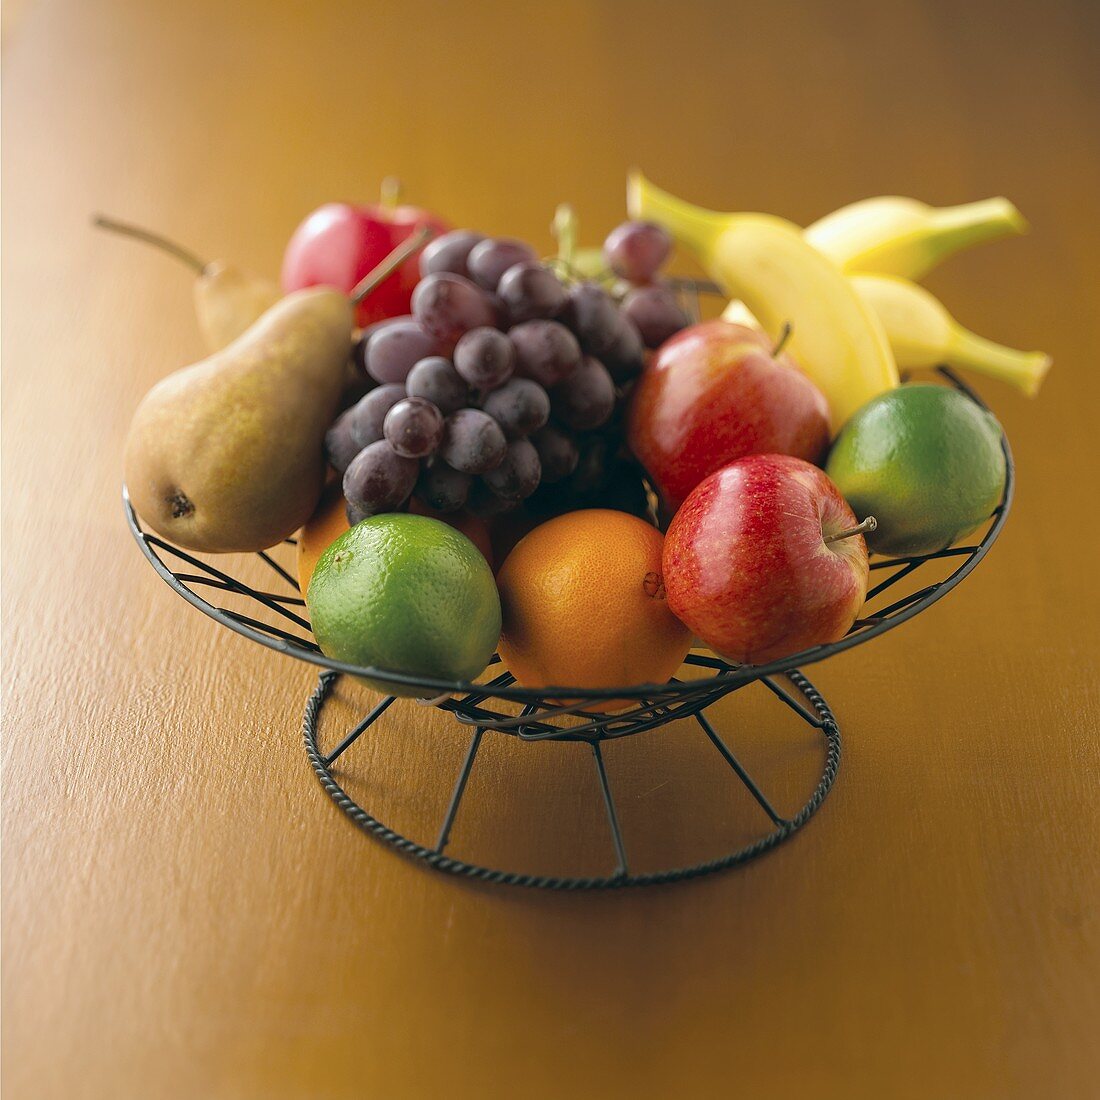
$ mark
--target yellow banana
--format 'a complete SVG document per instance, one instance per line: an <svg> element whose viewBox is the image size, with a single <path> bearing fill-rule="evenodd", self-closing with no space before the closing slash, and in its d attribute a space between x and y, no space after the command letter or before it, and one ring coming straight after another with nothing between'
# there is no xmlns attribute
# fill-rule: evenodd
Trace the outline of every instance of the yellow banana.
<svg viewBox="0 0 1100 1100"><path fill-rule="evenodd" d="M896 275L917 281L953 253L972 245L1027 231L1027 222L1009 199L999 197L957 206L935 208L910 198L883 196L850 204L828 215L805 229L805 239L837 264L846 273L876 273Z"/></svg>
<svg viewBox="0 0 1100 1100"><path fill-rule="evenodd" d="M850 277L850 281L862 300L874 310L889 340L898 367L902 369L928 368L941 365L969 369L1013 385L1029 396L1036 393L1051 365L1051 358L1043 352L1024 352L995 343L967 330L957 323L931 293L910 281L892 276L861 275ZM750 327L761 327L743 302L733 299L722 314L724 320Z"/></svg>
<svg viewBox="0 0 1100 1100"><path fill-rule="evenodd" d="M1051 357L1041 352L1024 352L995 343L967 330L957 323L934 295L911 281L892 276L858 275L851 278L852 284L863 301L874 309L886 332L899 368L917 368L941 365L970 369L1011 384L1031 397L1036 393L1051 365Z"/></svg>
<svg viewBox="0 0 1100 1100"><path fill-rule="evenodd" d="M788 348L804 372L818 385L829 403L834 431L871 398L898 385L898 373L886 338L875 314L863 303L835 264L806 242L799 228L782 219L760 214L722 214L693 206L652 185L641 173L632 172L628 180L628 206L631 216L658 222L694 253L728 294L741 299L771 337L776 339L786 322L794 326Z"/></svg>

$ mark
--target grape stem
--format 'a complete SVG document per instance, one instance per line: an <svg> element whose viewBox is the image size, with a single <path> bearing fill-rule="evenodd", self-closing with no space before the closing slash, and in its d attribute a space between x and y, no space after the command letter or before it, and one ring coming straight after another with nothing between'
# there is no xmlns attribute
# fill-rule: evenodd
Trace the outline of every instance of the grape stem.
<svg viewBox="0 0 1100 1100"><path fill-rule="evenodd" d="M574 256L579 227L576 213L572 205L567 202L557 205L551 229L552 233L558 244L557 258L565 264L569 270L572 270Z"/></svg>
<svg viewBox="0 0 1100 1100"><path fill-rule="evenodd" d="M199 275L204 274L210 265L188 249L162 235L132 224L116 220L101 214L96 214L91 221L94 226L117 234L130 237L151 245L175 257L192 269Z"/></svg>
<svg viewBox="0 0 1100 1100"><path fill-rule="evenodd" d="M399 178L392 176L388 176L383 179L380 188L380 206L384 209L392 211L399 205L402 197L403 187Z"/></svg>
<svg viewBox="0 0 1100 1100"><path fill-rule="evenodd" d="M832 534L824 537L824 543L828 544L858 535L870 533L877 529L877 519L873 516L868 516L859 524L855 527Z"/></svg>
<svg viewBox="0 0 1100 1100"><path fill-rule="evenodd" d="M435 231L431 226L423 225L414 235L408 238L393 250L369 272L363 278L352 290L349 296L353 304L358 305L401 265L406 260L434 235Z"/></svg>
<svg viewBox="0 0 1100 1100"><path fill-rule="evenodd" d="M793 329L792 323L788 321L783 324L777 341L772 350L772 358L776 357L780 354L792 335Z"/></svg>

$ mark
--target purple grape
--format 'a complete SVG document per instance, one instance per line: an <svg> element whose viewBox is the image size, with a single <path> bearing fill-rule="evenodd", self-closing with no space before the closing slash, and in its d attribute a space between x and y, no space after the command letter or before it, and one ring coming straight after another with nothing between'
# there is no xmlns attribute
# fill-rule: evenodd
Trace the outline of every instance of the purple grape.
<svg viewBox="0 0 1100 1100"><path fill-rule="evenodd" d="M384 439L365 447L348 467L343 477L343 490L349 506L349 520L352 508L356 509L355 514L363 517L396 510L408 499L416 482L420 464L417 460L398 455Z"/></svg>
<svg viewBox="0 0 1100 1100"><path fill-rule="evenodd" d="M461 509L465 504L469 494L472 479L470 475L454 469L438 458L421 470L415 492L419 499L429 507L438 512L452 512Z"/></svg>
<svg viewBox="0 0 1100 1100"><path fill-rule="evenodd" d="M498 465L504 456L507 444L502 429L492 417L478 409L462 409L446 418L443 439L437 453L454 469L470 474L483 474Z"/></svg>
<svg viewBox="0 0 1100 1100"><path fill-rule="evenodd" d="M530 440L539 455L542 482L547 484L557 482L573 473L579 461L579 450L575 440L555 425L549 424L531 435Z"/></svg>
<svg viewBox="0 0 1100 1100"><path fill-rule="evenodd" d="M439 409L429 401L419 397L413 397L397 402L385 416L383 428L385 438L396 453L406 458L422 458L434 453L442 438L444 419Z"/></svg>
<svg viewBox="0 0 1100 1100"><path fill-rule="evenodd" d="M414 316L392 319L375 327L361 342L361 360L368 375L382 383L403 383L414 364L421 359L429 356L441 354L446 350L439 340L424 330Z"/></svg>
<svg viewBox="0 0 1100 1100"><path fill-rule="evenodd" d="M473 514L484 519L489 519L517 508L520 502L516 500L507 500L499 496L486 484L482 478L478 478L473 481L467 501L466 508Z"/></svg>
<svg viewBox="0 0 1100 1100"><path fill-rule="evenodd" d="M537 254L528 244L517 240L504 238L483 240L473 248L468 257L467 264L471 278L481 287L488 291L495 292L501 277L507 269L520 262L537 260Z"/></svg>
<svg viewBox="0 0 1100 1100"><path fill-rule="evenodd" d="M667 260L671 252L673 243L671 236L663 227L648 222L630 221L620 225L609 234L604 243L604 257L614 273L633 283L644 283L650 281Z"/></svg>
<svg viewBox="0 0 1100 1100"><path fill-rule="evenodd" d="M526 498L538 487L541 475L541 466L536 448L527 439L518 439L509 443L502 461L492 470L483 475L483 482L498 496L507 501L518 501Z"/></svg>
<svg viewBox="0 0 1100 1100"><path fill-rule="evenodd" d="M618 331L615 338L602 357L604 364L616 381L624 381L640 373L644 366L644 346L637 328L629 318L620 312L617 327Z"/></svg>
<svg viewBox="0 0 1100 1100"><path fill-rule="evenodd" d="M431 240L421 251L419 259L419 269L421 277L438 272L448 272L469 278L467 259L471 250L478 244L485 239L483 235L469 230L455 230Z"/></svg>
<svg viewBox="0 0 1100 1100"><path fill-rule="evenodd" d="M405 397L405 388L398 384L384 384L371 391L350 410L350 426L353 438L362 448L383 438L383 424L386 416L392 406Z"/></svg>
<svg viewBox="0 0 1100 1100"><path fill-rule="evenodd" d="M646 347L657 348L673 335L688 325L690 320L671 292L661 286L642 286L629 291L621 303L621 313L635 325Z"/></svg>
<svg viewBox="0 0 1100 1100"><path fill-rule="evenodd" d="M464 277L446 272L429 274L417 284L412 297L413 314L424 329L450 347L467 331L483 326L495 326L498 319L497 310L489 296L480 288ZM426 354L439 354L439 347Z"/></svg>
<svg viewBox="0 0 1100 1100"><path fill-rule="evenodd" d="M373 514L360 507L349 502L345 503L345 512L349 525L353 527L363 520Z"/></svg>
<svg viewBox="0 0 1100 1100"><path fill-rule="evenodd" d="M494 328L480 327L463 334L454 350L454 366L459 375L472 387L479 390L490 390L504 383L512 375L515 364L515 349L507 336Z"/></svg>
<svg viewBox="0 0 1100 1100"><path fill-rule="evenodd" d="M341 414L325 435L325 449L330 462L337 470L344 471L356 455L365 447L383 438L383 422L391 408L405 397L405 388L397 384L386 384L378 387L367 394L355 405Z"/></svg>
<svg viewBox="0 0 1100 1100"><path fill-rule="evenodd" d="M532 380L545 387L550 387L564 380L579 364L582 356L580 346L572 332L562 324L547 320L534 320L520 324L510 330L508 337L516 350L516 373Z"/></svg>
<svg viewBox="0 0 1100 1100"><path fill-rule="evenodd" d="M354 364L360 372L369 377L366 365L366 350L372 337L384 327L394 322L395 318L389 318L372 323L360 331L358 339L354 342L352 356Z"/></svg>
<svg viewBox="0 0 1100 1100"><path fill-rule="evenodd" d="M489 393L483 403L483 410L498 422L509 439L527 436L547 423L550 410L549 396L544 388L530 379L514 377L503 385Z"/></svg>
<svg viewBox="0 0 1100 1100"><path fill-rule="evenodd" d="M409 373L405 388L409 397L420 397L432 402L446 416L467 405L469 398L469 389L465 381L458 373L449 359L439 356L434 356L419 361Z"/></svg>
<svg viewBox="0 0 1100 1100"><path fill-rule="evenodd" d="M574 430L589 430L600 426L610 418L615 406L614 383L607 369L596 359L586 355L579 367L564 381L550 391L551 405L554 416L563 423Z"/></svg>
<svg viewBox="0 0 1100 1100"><path fill-rule="evenodd" d="M496 293L507 309L507 315L514 324L538 318L552 318L564 307L567 297L565 288L555 274L539 262L526 261L509 267L501 277Z"/></svg>
<svg viewBox="0 0 1100 1100"><path fill-rule="evenodd" d="M324 448L328 463L342 474L362 449L352 436L348 415L352 410L346 410L325 433Z"/></svg>
<svg viewBox="0 0 1100 1100"><path fill-rule="evenodd" d="M583 350L590 355L602 356L614 342L620 331L618 310L614 301L599 285L584 281L573 287L569 293L569 299L559 318L575 333Z"/></svg>
<svg viewBox="0 0 1100 1100"><path fill-rule="evenodd" d="M385 327L396 322L411 319L411 314L392 317L388 317L372 322L360 330L360 342L364 343L369 340L371 336Z"/></svg>
<svg viewBox="0 0 1100 1100"><path fill-rule="evenodd" d="M344 411L352 407L368 393L378 387L379 383L364 372L357 363L353 362L349 366L345 378L344 387L340 398L339 411Z"/></svg>

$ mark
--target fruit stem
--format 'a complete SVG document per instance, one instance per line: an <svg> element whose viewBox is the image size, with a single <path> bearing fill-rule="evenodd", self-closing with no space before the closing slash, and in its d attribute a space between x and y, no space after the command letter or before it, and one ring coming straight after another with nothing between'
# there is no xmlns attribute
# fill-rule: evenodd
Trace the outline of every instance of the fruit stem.
<svg viewBox="0 0 1100 1100"><path fill-rule="evenodd" d="M1028 223L1019 210L1007 198L999 196L992 198L941 209L934 212L932 219L936 239L957 248L962 245L970 245L998 239L1010 235L1020 235L1028 231Z"/></svg>
<svg viewBox="0 0 1100 1100"><path fill-rule="evenodd" d="M578 219L572 204L562 203L557 206L551 228L551 232L558 244L557 258L572 269L578 231Z"/></svg>
<svg viewBox="0 0 1100 1100"><path fill-rule="evenodd" d="M161 235L137 226L110 218L98 213L92 220L93 226L121 235L130 237L151 245L174 256L199 274L203 274L209 266L208 262L204 261L188 249Z"/></svg>
<svg viewBox="0 0 1100 1100"><path fill-rule="evenodd" d="M408 238L395 248L352 289L349 296L354 305L358 305L405 261L436 233L432 226L424 225L412 236Z"/></svg>
<svg viewBox="0 0 1100 1100"><path fill-rule="evenodd" d="M380 188L380 207L391 211L399 205L403 191L402 183L397 177L388 176L383 179Z"/></svg>
<svg viewBox="0 0 1100 1100"><path fill-rule="evenodd" d="M958 326L951 333L949 352L951 364L976 371L1004 382L1017 388L1030 397L1036 394L1051 365L1051 356L1041 352L1024 352L995 343Z"/></svg>
<svg viewBox="0 0 1100 1100"><path fill-rule="evenodd" d="M780 354L792 335L793 327L791 322L787 321L783 323L779 336L772 350L772 357L775 358Z"/></svg>
<svg viewBox="0 0 1100 1100"><path fill-rule="evenodd" d="M709 210L687 202L656 186L635 168L628 174L627 195L628 212L632 218L656 222L665 228L682 244L692 249L706 266L712 257L716 242L730 222L730 215Z"/></svg>
<svg viewBox="0 0 1100 1100"><path fill-rule="evenodd" d="M823 537L824 544L828 544L858 535L870 533L877 529L877 519L873 516L868 516L859 524L855 527Z"/></svg>

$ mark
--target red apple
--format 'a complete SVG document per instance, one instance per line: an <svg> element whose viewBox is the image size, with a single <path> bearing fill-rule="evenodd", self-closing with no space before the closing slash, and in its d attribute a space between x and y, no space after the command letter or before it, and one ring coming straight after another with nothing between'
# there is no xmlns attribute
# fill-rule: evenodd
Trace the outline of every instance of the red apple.
<svg viewBox="0 0 1100 1100"><path fill-rule="evenodd" d="M849 534L859 524L835 485L820 468L788 455L749 455L706 477L693 491L676 514L666 534L663 555L663 575L669 607L699 638L726 659L743 664L759 664L842 638L855 621L868 589L868 553L861 533Z"/></svg>
<svg viewBox="0 0 1100 1100"><path fill-rule="evenodd" d="M706 476L742 456L758 453L788 454L816 463L824 458L829 439L829 410L824 396L785 353L775 357L769 337L753 329L719 320L688 326L663 344L652 363L642 373L631 400L628 423L628 443L673 511Z"/></svg>
<svg viewBox="0 0 1100 1100"><path fill-rule="evenodd" d="M286 292L316 285L326 285L349 291L399 244L425 224L440 234L450 227L429 212L413 206L383 202L375 205L327 204L314 211L296 229L287 246L282 269L282 285ZM411 312L411 295L419 277L419 249L357 307L357 321L361 327L386 318L406 315Z"/></svg>

